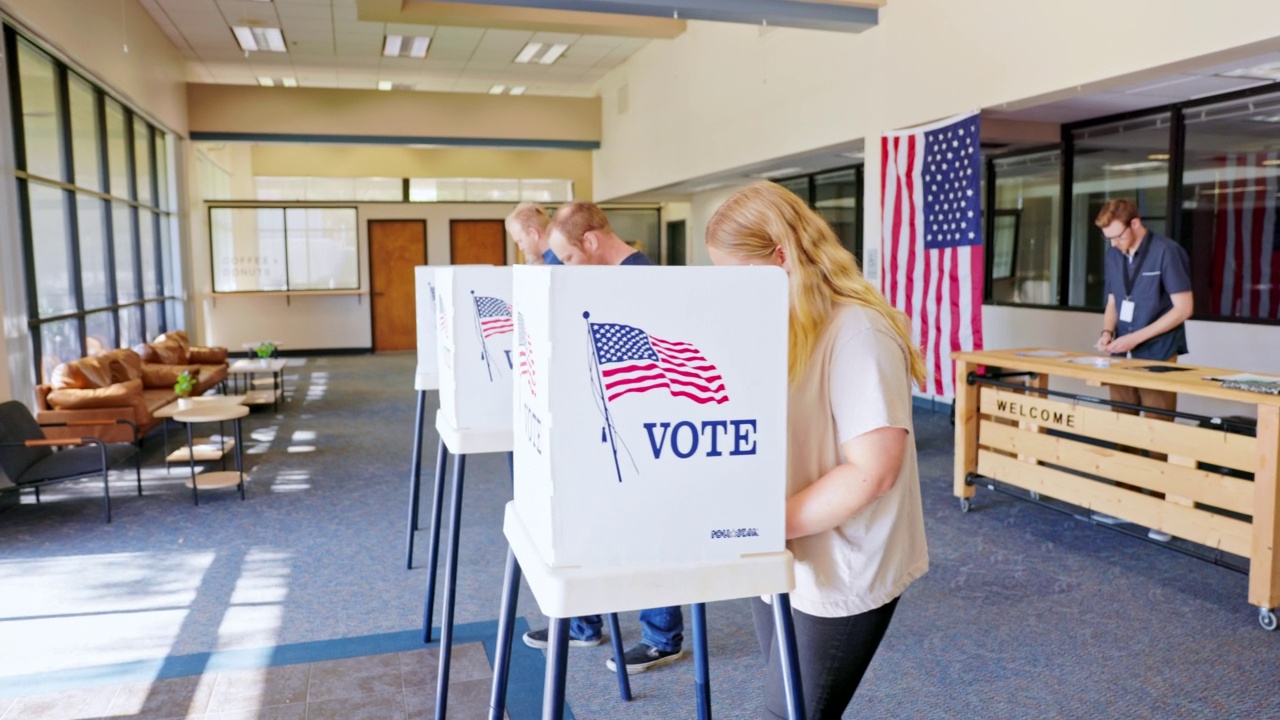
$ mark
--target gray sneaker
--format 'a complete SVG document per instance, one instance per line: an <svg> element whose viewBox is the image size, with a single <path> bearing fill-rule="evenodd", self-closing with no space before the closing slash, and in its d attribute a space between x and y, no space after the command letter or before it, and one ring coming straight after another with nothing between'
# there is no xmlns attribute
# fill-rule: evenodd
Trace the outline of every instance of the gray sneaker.
<svg viewBox="0 0 1280 720"><path fill-rule="evenodd" d="M522 638L523 642L530 647L540 649L545 649L549 647L549 630L545 628L538 630L532 630L525 633ZM581 639L570 637L569 644L570 647L592 647L597 646L603 643L604 639L603 635L593 639Z"/></svg>

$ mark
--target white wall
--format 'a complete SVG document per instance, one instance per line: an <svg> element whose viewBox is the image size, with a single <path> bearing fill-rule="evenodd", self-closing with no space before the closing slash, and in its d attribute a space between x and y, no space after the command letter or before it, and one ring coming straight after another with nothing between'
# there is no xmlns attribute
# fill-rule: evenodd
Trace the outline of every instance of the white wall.
<svg viewBox="0 0 1280 720"><path fill-rule="evenodd" d="M245 296L213 295L206 206L201 211L199 238L193 246L193 286L200 289L192 295L198 309L201 342L211 345L227 347L235 353L243 344L268 339L282 342L285 351L302 350L372 348L372 325L369 289L368 223L374 220L422 219L427 223L428 265L447 265L450 260L450 220L504 219L515 204L447 203L356 203L362 295L355 296L257 295ZM510 262L515 256L515 246L508 241L507 256ZM351 203L334 203L335 206L350 207Z"/></svg>

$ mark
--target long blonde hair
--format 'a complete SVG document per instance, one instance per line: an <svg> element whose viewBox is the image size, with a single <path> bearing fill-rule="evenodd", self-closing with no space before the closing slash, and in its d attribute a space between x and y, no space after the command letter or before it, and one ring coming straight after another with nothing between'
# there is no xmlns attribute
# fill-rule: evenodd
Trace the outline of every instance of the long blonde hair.
<svg viewBox="0 0 1280 720"><path fill-rule="evenodd" d="M790 282L789 377L793 382L802 375L817 343L838 305L857 304L881 314L908 350L911 377L919 384L923 384L926 372L920 353L912 342L906 315L891 306L878 289L863 276L854 256L841 245L827 222L792 192L775 183L761 182L750 186L733 195L714 214L706 230L706 244L735 257L766 259L781 247L787 259Z"/></svg>

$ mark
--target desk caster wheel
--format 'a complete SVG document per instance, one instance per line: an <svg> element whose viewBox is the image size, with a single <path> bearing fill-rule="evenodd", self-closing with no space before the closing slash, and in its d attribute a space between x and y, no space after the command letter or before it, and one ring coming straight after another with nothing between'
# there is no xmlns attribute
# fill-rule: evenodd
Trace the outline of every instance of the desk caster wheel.
<svg viewBox="0 0 1280 720"><path fill-rule="evenodd" d="M1258 620L1262 628L1268 631L1275 631L1277 628L1277 617L1273 610L1268 608L1259 608L1259 613Z"/></svg>
<svg viewBox="0 0 1280 720"><path fill-rule="evenodd" d="M962 498L960 501L960 508L962 513L968 513L971 509L972 505L970 499L966 498ZM1273 628L1274 626L1274 618L1273 620Z"/></svg>

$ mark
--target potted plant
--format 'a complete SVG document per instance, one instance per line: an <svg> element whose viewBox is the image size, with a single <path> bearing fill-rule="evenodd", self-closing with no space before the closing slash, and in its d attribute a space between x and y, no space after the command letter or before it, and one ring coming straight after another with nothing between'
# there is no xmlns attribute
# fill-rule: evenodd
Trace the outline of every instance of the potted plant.
<svg viewBox="0 0 1280 720"><path fill-rule="evenodd" d="M277 347L272 341L263 341L255 348L255 352L261 364L265 366L268 360L274 357L277 351Z"/></svg>
<svg viewBox="0 0 1280 720"><path fill-rule="evenodd" d="M178 404L180 409L188 409L193 406L193 402L189 397L196 385L196 378L188 371L184 370L177 378L174 387L175 394L178 396Z"/></svg>

